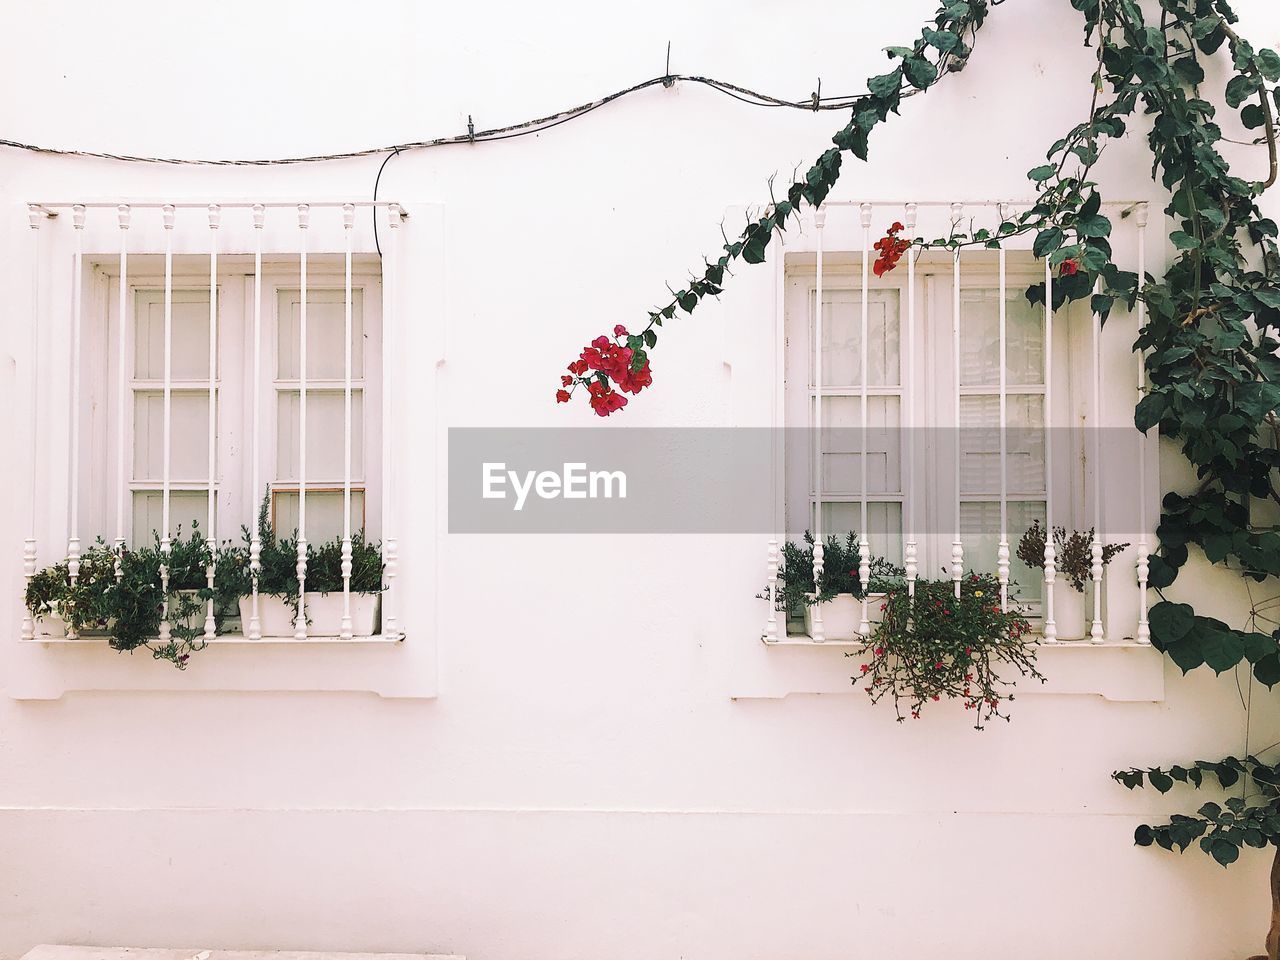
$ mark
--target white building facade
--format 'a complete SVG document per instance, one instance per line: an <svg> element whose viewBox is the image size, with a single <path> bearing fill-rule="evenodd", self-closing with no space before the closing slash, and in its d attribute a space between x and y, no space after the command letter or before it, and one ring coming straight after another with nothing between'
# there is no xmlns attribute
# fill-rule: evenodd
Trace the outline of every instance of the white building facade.
<svg viewBox="0 0 1280 960"><path fill-rule="evenodd" d="M1040 268L1027 249L967 254L958 286L949 259L902 266L862 302L863 246L892 220L913 217L929 237L954 209L981 220L1031 195L1025 173L1088 108L1090 59L1070 4L1025 0L995 8L967 67L874 131L869 165L847 160L820 227L811 210L762 265L737 269L720 301L667 323L653 355L654 385L606 423L552 398L565 363L614 324L637 325L749 210L826 148L843 114L749 107L700 84L656 85L536 135L292 165L144 164L10 149L0 150L0 274L6 294L0 386L8 450L0 537L5 635L0 651L0 956L16 958L37 943L455 953L473 958L1214 957L1255 953L1266 926L1268 854L1251 850L1227 873L1194 850L1182 859L1131 844L1134 826L1200 806L1195 794L1133 795L1110 780L1112 769L1241 755L1280 740L1280 718L1266 688L1200 670L1187 677L1142 641L1136 543L1154 544L1159 494L1195 483L1174 447L1148 441L1145 482L1073 449L1059 488L1034 449L1010 489L959 479L928 461L903 471L904 450L861 450L875 475L855 485L838 449L820 488L771 461L770 531L707 533L463 533L451 529L450 432L474 428L768 428L809 424L814 404L841 424L948 428L959 411L1005 406L1019 426L1132 428L1136 317L1119 312L1093 342L1089 315L1059 310L1052 333L1018 297ZM53 148L179 158L305 157L512 124L625 87L669 68L801 99L810 88L854 93L883 68L883 47L915 37L931 6L650 4L642 13L577 4L436 8L405 2L372 7L223 5L203 18L162 4L29 10L4 62L3 137ZM914 527L921 570L949 565L953 526L1004 512L1013 539L1037 516L1088 529L1100 504L1131 547L1109 567L1097 610L1105 642L1063 641L1039 654L1048 683L1017 698L1012 721L977 734L958 705L901 726L854 688L849 644L818 643L757 598L769 575L769 543L810 525L868 531L874 551L900 563ZM389 585L377 628L238 630L193 655L184 671L92 638L44 638L22 609L26 575L89 545L208 524L211 488L216 538L238 540L264 498L279 530L305 523L315 541L342 535L344 518L384 545ZM1121 261L1158 272L1167 260L1163 199L1136 131L1098 165ZM1251 606L1240 579L1193 560L1167 595L1240 627ZM1016 375L993 392L984 336L1004 287ZM1280 13L1240 0L1241 34L1280 47ZM992 536L969 539L967 563L995 567ZM952 297L976 320L972 339L952 339ZM820 360L812 324L820 304L828 330ZM1039 571L1014 571L1037 604ZM1266 159L1242 146L1229 159L1246 168ZM868 346L867 363L845 363L851 342Z"/></svg>

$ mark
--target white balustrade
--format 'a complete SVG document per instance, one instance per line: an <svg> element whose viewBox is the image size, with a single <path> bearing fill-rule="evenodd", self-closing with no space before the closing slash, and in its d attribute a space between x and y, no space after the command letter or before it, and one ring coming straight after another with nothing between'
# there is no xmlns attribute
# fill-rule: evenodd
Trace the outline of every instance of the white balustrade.
<svg viewBox="0 0 1280 960"><path fill-rule="evenodd" d="M127 358L128 348L128 233L131 221L131 210L128 204L118 204L117 217L120 236L116 355L116 495L115 576L118 583L123 577L122 559L125 545L126 496L127 492L125 435L126 437L128 370Z"/></svg>
<svg viewBox="0 0 1280 960"><path fill-rule="evenodd" d="M223 393L219 371L219 267L225 244L218 239L230 229L224 221L226 210L243 210L253 226L252 353L250 487L255 506L262 491L263 425L262 398L264 259L265 218L269 208L296 209L299 226L298 534L296 569L300 593L305 594L307 578L308 411L310 383L308 371L309 229L312 207L341 209L344 239L343 510L342 555L343 600L340 639L353 640L354 515L355 407L354 225L360 207L387 208L389 228L384 286L382 436L394 436L394 371L397 364L395 331L398 297L398 237L405 215L398 204L383 201L255 202L96 201L28 203L33 252L30 336L31 525L22 547L24 583L29 584L39 571L38 540L41 492L50 486L40 472L40 341L43 277L42 226L65 209L71 213L70 323L66 335L70 350L67 429L66 566L71 584L81 579L83 535L111 536L115 578L120 580L131 508L129 439L133 417L129 400L131 336L130 236L137 233L139 211L157 211L163 226L163 366L161 396L159 506L160 587L163 597L157 634L163 644L174 639L171 601L175 492L193 489L174 469L174 391L189 395L192 385L175 380L175 234L179 209L203 209L208 217L208 475L199 483L207 493L205 585L212 591L217 579L217 539L227 495L220 492L220 405ZM114 328L103 322L90 327L85 298L86 223L91 210L114 210L118 241L118 278ZM89 535L82 528L80 493L88 444L82 434L83 411L92 405L109 410L109 434L97 470L109 471L114 456L115 503L102 499L102 516L92 517ZM385 570L382 633L389 638L402 638L391 596L398 563L395 518L395 474L388 440L383 440L381 504ZM249 566L252 598L243 634L250 640L262 639L259 592L264 544L255 514L250 523ZM115 354L100 388L88 386L83 355L89 348ZM210 641L217 634L217 607L211 598L204 607L203 638ZM300 600L292 639L308 639L305 598ZM36 640L36 616L27 609L22 620L21 639ZM68 639L79 639L68 617Z"/></svg>
<svg viewBox="0 0 1280 960"><path fill-rule="evenodd" d="M164 269L163 395L162 454L162 497L161 584L163 595L162 617L159 627L159 640L163 643L171 641L171 625L169 621L169 562L172 552L172 543L170 535L171 466L172 339L173 303L173 234L176 212L174 205L168 203L162 208L165 236Z"/></svg>
<svg viewBox="0 0 1280 960"><path fill-rule="evenodd" d="M1148 583L1149 579L1149 554L1146 536L1148 502L1146 468L1148 437L1146 431L1140 431L1138 439L1139 535L1137 550L1136 570L1139 593L1139 616L1135 639L1140 643L1149 644L1151 639L1148 615L1149 603ZM1146 268L1146 232L1149 214L1147 202L1138 203L1135 213L1135 222L1137 227L1138 275L1139 293L1145 284ZM1141 403L1146 391L1145 352L1139 347L1136 351L1137 357L1137 400ZM1146 324L1146 302L1139 296L1136 307L1138 332L1142 331Z"/></svg>
<svg viewBox="0 0 1280 960"><path fill-rule="evenodd" d="M206 547L208 551L206 571L206 583L211 595L207 601L204 629L204 640L212 640L216 634L215 603L212 594L214 590L217 542L216 536L217 472L217 375L218 236L221 214L218 204L210 204L208 209L210 232L210 277L208 367L208 471Z"/></svg>
<svg viewBox="0 0 1280 960"><path fill-rule="evenodd" d="M861 207L861 220L863 237L861 297L860 366L860 408L861 418L860 441L860 528L858 544L859 558L859 581L862 593L859 635L865 637L870 636L869 609L870 556L868 533L868 415L870 368L869 361L870 353L869 296L872 205L864 203Z"/></svg>
<svg viewBox="0 0 1280 960"><path fill-rule="evenodd" d="M351 609L351 580L353 565L351 526L352 449L352 343L353 335L352 304L352 237L355 209L352 204L343 207L343 220L345 243L344 344L344 471L343 494L343 534L341 560L341 568L343 583L343 610L340 630L342 639L351 639L353 632Z"/></svg>
<svg viewBox="0 0 1280 960"><path fill-rule="evenodd" d="M260 468L261 457L260 446L261 421L262 269L263 235L266 207L258 202L252 209L254 236L254 272L252 352L251 503L256 507L258 497L262 495ZM262 569L261 558L262 545L259 519L255 513L251 522L250 547L251 602L249 623L245 626L246 634L250 640L262 639L259 599L259 582Z"/></svg>
<svg viewBox="0 0 1280 960"><path fill-rule="evenodd" d="M814 352L815 357L813 415L811 438L813 461L814 512L813 519L814 538L813 559L814 585L815 596L822 592L822 579L825 572L825 552L822 528L822 421L823 417L824 259L823 232L825 227L826 211L820 207L815 212L816 242L816 290ZM811 620L811 639L815 642L824 642L826 638L820 603L814 603Z"/></svg>
<svg viewBox="0 0 1280 960"><path fill-rule="evenodd" d="M306 531L308 368L307 340L308 336L308 248L307 233L309 226L310 209L308 204L298 204L298 215L300 253L299 360L299 405L298 516L296 573L298 581L298 604L294 636L295 640L305 640L307 636L306 603L307 546Z"/></svg>
<svg viewBox="0 0 1280 960"><path fill-rule="evenodd" d="M916 319L916 256L909 249L907 257L907 362L905 366L905 391L903 413L908 424L913 424L916 399L915 393ZM906 536L904 548L904 570L909 600L914 600L918 568L917 543L916 539L918 518L914 497L906 495L904 505L903 516L906 527ZM906 447L906 464L904 492L912 490L915 482L915 457L916 437L908 433ZM918 204L909 202L905 207L905 225L909 239L915 240L918 212Z"/></svg>
<svg viewBox="0 0 1280 960"><path fill-rule="evenodd" d="M1052 425L1053 393L1053 279L1051 261L1046 256L1044 263L1045 316L1044 321L1044 378L1045 466L1046 522L1044 554L1043 601L1043 638L1046 643L1057 643L1057 634L1054 606L1054 594L1056 579L1056 549L1054 539L1054 475L1053 471L1054 433Z"/></svg>
<svg viewBox="0 0 1280 960"><path fill-rule="evenodd" d="M1003 243L998 248L998 331L1000 463L1000 532L997 553L997 570L1002 611L1007 612L1009 608L1010 555L1008 524L1008 467L1007 430L1008 426L1007 405L1007 260L1005 247ZM998 208L1002 224L1008 217L1008 205L1001 203Z"/></svg>
<svg viewBox="0 0 1280 960"><path fill-rule="evenodd" d="M960 352L961 348L961 248L957 245L953 257L952 313L953 384L954 420L954 478L955 538L952 543L950 569L956 598L960 597L961 583L964 571L964 550L962 541L961 506L961 462L962 452L961 437L962 433L960 380L961 376ZM964 210L962 203L951 203L951 222L954 229L958 229Z"/></svg>
<svg viewBox="0 0 1280 960"><path fill-rule="evenodd" d="M388 222L387 251L384 258L383 386L382 395L384 435L396 436L395 411L392 400L395 390L395 367L397 363L398 313L400 265L398 257L402 211L398 204L392 203L387 206ZM382 632L385 637L399 638L401 634L396 613L394 581L398 571L398 547L395 510L396 488L390 443L384 441L382 480L383 553L386 578L382 601Z"/></svg>
<svg viewBox="0 0 1280 960"><path fill-rule="evenodd" d="M83 204L73 207L73 221L75 244L73 277L71 345L73 374L71 389L68 514L68 534L67 563L70 583L74 586L78 580L80 562L79 507L80 399L80 381L83 301L83 237L86 212ZM67 618L67 636L74 639L76 635L73 619Z"/></svg>
<svg viewBox="0 0 1280 960"><path fill-rule="evenodd" d="M1093 616L1090 633L1092 643L1105 643L1105 633L1102 615L1102 585L1104 549L1102 543L1102 485L1101 434L1103 421L1101 413L1101 317L1095 310L1092 314L1092 405L1090 421L1092 441L1092 461L1091 468L1094 523L1091 547L1091 577L1093 585ZM1093 292L1095 296L1099 293L1100 283L1095 281Z"/></svg>
<svg viewBox="0 0 1280 960"><path fill-rule="evenodd" d="M41 227L46 215L37 207L29 204L28 214L33 243L31 316L30 321L30 340L31 362L29 381L29 402L31 406L31 492L29 525L29 536L24 540L23 567L25 584L29 586L38 569L37 535L38 493L40 488L39 463L39 448L40 432L38 410L39 386L39 354L41 263ZM35 628L34 616L24 603L24 614L21 629L21 639L33 640Z"/></svg>

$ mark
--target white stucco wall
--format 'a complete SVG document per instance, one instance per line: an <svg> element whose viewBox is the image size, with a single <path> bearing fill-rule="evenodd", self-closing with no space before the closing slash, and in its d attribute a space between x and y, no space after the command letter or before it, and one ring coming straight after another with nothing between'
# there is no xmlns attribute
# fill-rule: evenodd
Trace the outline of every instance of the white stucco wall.
<svg viewBox="0 0 1280 960"><path fill-rule="evenodd" d="M851 693L734 700L742 674L791 673L810 651L759 650L761 543L749 537L463 537L439 534L439 572L409 611L437 646L438 698L397 700L345 693L83 692L40 703L0 697L0 957L14 958L37 942L457 952L478 960L948 956L1235 958L1258 950L1266 923L1268 855L1251 851L1228 873L1196 852L1181 858L1130 846L1135 824L1200 805L1194 795L1132 796L1107 778L1114 767L1215 757L1244 749L1245 717L1233 678L1167 671L1164 701L1125 703L1082 694L1020 697L1012 724L975 734L956 708L904 727ZM232 3L196 12L169 3L13 5L0 68L0 136L46 145L185 156L296 154L410 140L524 120L660 73L669 38L674 68L790 95L851 92L885 64L880 48L914 36L931 3L651 3L643 5ZM836 115L756 110L693 86L644 92L535 138L404 154L388 165L380 194L443 205L446 352L429 405L405 417L396 448L410 470L428 475L438 425L565 425L588 417L549 402L559 368L596 332L636 318L717 244L725 208L764 199L766 177L816 157L840 122ZM1090 53L1079 46L1080 18L1065 1L1011 0L996 9L969 67L874 134L872 167L848 163L837 197L1026 195L1025 172L1087 107ZM380 158L276 168L169 168L0 151L1 408L12 454L0 500L0 685L20 684L31 664L16 652L28 488L25 309L29 288L25 200L97 197L367 196ZM659 384L610 426L727 424L736 391L756 389L723 363L723 312L670 324L653 361ZM1111 152L1099 171L1110 196L1150 196L1141 144ZM1237 623L1245 610L1237 584L1187 571L1176 592ZM1280 46L1280 13L1264 0L1238 0L1245 36ZM1273 697L1253 691L1253 747L1280 739ZM849 666L836 655L814 669L846 686ZM420 511L401 542L431 537ZM733 316L771 322L770 303ZM138 657L127 668L141 674L169 669Z"/></svg>

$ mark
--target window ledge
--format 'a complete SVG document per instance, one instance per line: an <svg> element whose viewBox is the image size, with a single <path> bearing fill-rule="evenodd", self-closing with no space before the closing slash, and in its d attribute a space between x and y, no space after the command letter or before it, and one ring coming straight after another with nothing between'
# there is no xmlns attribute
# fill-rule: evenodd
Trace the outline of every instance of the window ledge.
<svg viewBox="0 0 1280 960"><path fill-rule="evenodd" d="M1118 702L1162 702L1165 698L1165 665L1163 655L1149 645L1126 639L1099 644L1086 641L1037 642L1037 666L1046 678L1046 683L1019 682L1016 695L1091 695ZM815 642L807 635L790 635L784 639L762 641L761 648L809 649L810 653L790 655L762 655L761 669L752 669L753 681L734 694L734 699L778 699L794 694L851 694L855 689L850 680L855 671L845 669L845 655L855 656L864 645L863 640Z"/></svg>
<svg viewBox="0 0 1280 960"><path fill-rule="evenodd" d="M40 637L8 645L4 659L5 693L14 700L57 700L69 693L86 691L141 692L303 692L372 693L385 698L428 699L438 695L434 639L426 632L406 641L403 636L309 637L301 641L287 636L250 640L239 634L220 635L193 655L184 670L154 660L146 649L123 653L109 648L106 636L87 636L74 639Z"/></svg>

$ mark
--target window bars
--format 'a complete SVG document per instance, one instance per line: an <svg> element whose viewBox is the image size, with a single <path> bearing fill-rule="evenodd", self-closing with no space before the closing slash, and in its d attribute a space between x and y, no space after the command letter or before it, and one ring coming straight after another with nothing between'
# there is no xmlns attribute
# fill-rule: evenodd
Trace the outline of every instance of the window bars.
<svg viewBox="0 0 1280 960"><path fill-rule="evenodd" d="M30 388L33 445L40 445L38 369L41 325L45 320L41 294L45 278L42 235L47 224L56 229L62 213L69 210L73 234L70 310L65 326L71 346L70 411L67 436L68 464L65 558L72 584L79 576L82 538L80 509L82 340L84 332L84 275L86 222L113 209L119 236L119 281L116 343L114 451L116 478L113 541L118 579L128 513L126 417L130 232L140 226L137 218L159 216L164 238L161 527L161 586L165 594L157 639L164 643L171 638L168 561L173 545L171 521L173 414L174 235L180 220L199 210L207 215L209 280L208 378L207 568L206 584L214 587L217 534L229 526L218 513L218 417L219 411L218 326L219 234L225 231L223 215L247 217L252 226L253 244L252 366L251 487L256 497L261 489L262 429L261 381L263 340L263 234L271 213L294 212L298 233L296 253L300 288L297 578L299 599L292 637L270 639L304 641L311 638L305 604L307 545L306 537L308 376L307 371L308 236L313 208L340 208L344 241L343 462L341 572L344 589L340 640L352 640L351 581L353 570L352 496L353 438L352 268L354 219L357 208L370 208L386 218L387 236L383 281L382 491L381 496L383 557L382 638L401 637L392 598L397 562L393 480L388 439L393 428L393 386L397 240L404 213L398 203L386 201L148 202L51 202L27 204L33 242L31 344L33 373ZM242 626L246 640L262 640L258 590L263 546L256 516L250 525L251 616ZM32 521L23 551L25 580L29 583L38 571L38 491L42 488L39 450L32 448ZM212 640L216 630L214 602L211 598L205 609L203 636ZM34 618L28 610L22 624L22 640L35 638ZM69 622L67 639L78 639Z"/></svg>
<svg viewBox="0 0 1280 960"><path fill-rule="evenodd" d="M863 591L858 636L869 637L870 554L868 520L868 432L871 226L876 208L885 209L887 218L903 217L906 239L917 239L920 208L931 207L947 211L956 231L970 208L995 209L1002 223L1013 218L1013 205L1007 202L882 202L829 202L814 212L812 221L816 276L811 353L813 372L810 431L813 502L812 509L814 591L820 594L826 564L823 527L824 488L823 471L824 325L827 213L856 206L861 229L860 270L860 472L857 580ZM1103 502L1101 316L1090 306L1087 436L1085 490L1092 521L1088 576L1094 590L1086 639L1096 645L1114 640L1105 621L1103 599L1104 553ZM1045 296L1043 319L1044 491L1046 530L1042 569L1042 638L1045 643L1059 643L1054 604L1054 585L1063 575L1053 536L1055 519L1063 524L1064 511L1054 484L1053 410L1058 386L1054 381L1054 271L1047 256L1043 261ZM995 561L1002 610L1010 610L1011 538L1009 528L1009 408L1007 291L1009 270L1004 242L995 251L998 291L999 531ZM958 247L950 255L952 422L928 424L955 430L952 484L955 531L946 566L958 597L968 560L962 530L961 370L962 260L970 253ZM1132 636L1138 644L1150 644L1147 459L1148 434L1137 431L1138 533L1133 584L1138 594L1137 621ZM916 255L906 256L905 363L902 370L905 419L909 425L920 425L920 351ZM921 563L919 547L922 519L918 484L913 491L903 487L902 552L906 591L913 597ZM768 643L786 639L786 611L777 610L781 536L768 541L766 570L769 610L762 637ZM1136 230L1136 256L1139 281L1145 283L1148 204L1144 200L1126 206ZM809 641L827 642L820 603L812 609ZM905 476L914 478L917 465L915 443L905 443ZM1144 356L1137 352L1137 397L1145 395ZM1140 299L1135 307L1139 330L1146 322L1145 305Z"/></svg>

